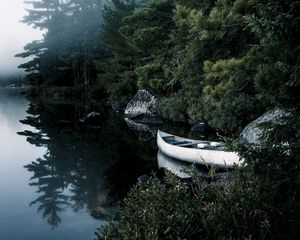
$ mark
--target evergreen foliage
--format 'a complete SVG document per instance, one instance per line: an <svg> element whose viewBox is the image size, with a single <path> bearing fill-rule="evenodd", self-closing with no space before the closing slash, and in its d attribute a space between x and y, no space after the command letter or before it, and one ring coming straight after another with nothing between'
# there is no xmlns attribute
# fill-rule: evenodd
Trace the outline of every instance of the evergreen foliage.
<svg viewBox="0 0 300 240"><path fill-rule="evenodd" d="M136 83L136 76L134 71L135 67L135 53L128 43L125 37L121 35L120 31L123 21L123 19L133 14L136 6L132 1L125 2L118 0L113 0L111 6L106 6L103 12L103 20L101 30L101 37L106 46L106 50L108 54L105 59L99 61L95 61L97 70L98 70L97 83L102 86L109 95L113 103L125 104L128 100L137 90Z"/></svg>
<svg viewBox="0 0 300 240"><path fill-rule="evenodd" d="M25 52L16 56L23 57L31 57L30 61L19 66L29 73L27 77L34 86L73 86L88 90L92 83L107 94L114 103L125 104L137 89L145 88L155 94L162 97L161 112L166 120L191 122L206 121L212 126L229 134L237 135L242 127L268 109L278 106L288 106L299 100L299 21L297 14L299 9L299 1L243 0L226 1L222 0L188 1L182 0L156 0L128 1L114 0L109 2L97 0L81 1L82 0L50 1L41 0L29 3L33 6L24 19L25 23L46 31L43 40L30 43L25 47Z"/></svg>
<svg viewBox="0 0 300 240"><path fill-rule="evenodd" d="M68 0L64 1L54 0L40 0L38 1L28 1L27 4L31 4L32 8L28 10L28 15L24 17L23 22L45 31L44 38L39 41L34 41L25 46L25 52L15 55L22 58L31 57L32 60L19 66L29 73L27 77L32 85L53 86L73 86L77 87L81 84L88 86L95 80L96 73L93 61L102 57L103 53L103 45L100 40L98 35L100 26L101 12L103 1L95 0L81 1L83 0Z"/></svg>
<svg viewBox="0 0 300 240"><path fill-rule="evenodd" d="M299 1L283 1L279 0L249 1L242 0L230 1L219 0L213 1L176 1L168 2L172 8L168 21L168 31L159 39L159 43L146 43L147 39L161 34L160 29L148 23L149 30L143 24L150 18L148 14L167 1L152 1L144 9L125 20L126 31L120 32L127 36L132 47L139 55L140 61L137 70L138 86L147 88L160 95L168 95L162 99L161 112L163 117L176 121L188 121L207 120L212 126L229 134L238 134L244 126L268 109L276 107L292 108L285 125L275 125L270 135L261 137L266 139L265 144L259 148L253 149L240 146L238 150L247 163L229 187L217 187L194 178L197 187L180 182L172 177L167 177L162 184L156 177L152 179L148 187L137 186L133 188L121 206L118 219L98 231L96 239L194 239L200 237L205 239L295 239L300 235L299 182L299 101L299 21ZM150 84L157 79L163 84ZM130 28L128 23L135 27ZM146 35L151 31L151 36Z"/></svg>
<svg viewBox="0 0 300 240"><path fill-rule="evenodd" d="M137 85L140 88L146 88L158 93L164 93L167 88L168 81L165 80L164 70L166 66L168 55L168 34L173 25L172 17L173 5L173 1L169 0L162 1L150 1L147 5L130 16L124 19L124 23L120 29L121 34L124 36L130 45L138 55L139 60L136 67Z"/></svg>

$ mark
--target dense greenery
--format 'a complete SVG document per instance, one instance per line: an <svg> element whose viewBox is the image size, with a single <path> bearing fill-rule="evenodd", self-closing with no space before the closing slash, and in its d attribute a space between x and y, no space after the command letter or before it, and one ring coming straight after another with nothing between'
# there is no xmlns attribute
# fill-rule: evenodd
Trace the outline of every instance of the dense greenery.
<svg viewBox="0 0 300 240"><path fill-rule="evenodd" d="M30 24L45 31L44 40L31 42L25 48L25 52L17 55L21 57L33 57L30 61L20 66L30 73L27 77L31 83L44 89L55 86L71 86L87 93L94 91L102 96L108 96L112 102L123 105L140 88L145 88L162 98L161 114L165 119L186 122L206 121L214 127L228 133L235 134L250 121L266 110L276 106L286 106L299 99L297 92L299 88L299 19L297 15L299 8L299 1L215 0L195 1L173 0L126 1L114 0L109 2L97 0L82 1L78 0L52 1L41 0L31 3L33 8L24 19L25 23Z"/></svg>
<svg viewBox="0 0 300 240"><path fill-rule="evenodd" d="M124 18L133 14L135 7L136 6L132 3L125 4L117 0L113 0L114 6L113 8L107 7L104 9L103 16L103 21L101 31L101 37L109 50L110 54L104 61L97 61L96 64L97 70L99 71L97 81L108 93L114 102L126 102L130 96L136 92L136 78L134 73L133 52L126 40L120 33L119 30L122 25L122 22Z"/></svg>
<svg viewBox="0 0 300 240"><path fill-rule="evenodd" d="M189 1L152 1L139 11L124 19L120 32L126 39L137 57L134 71L137 79L137 87L146 88L159 95L168 95L166 99L162 101L162 115L168 119L194 122L200 119L206 120L214 127L227 132L236 133L246 124L267 109L280 104L287 104L291 102L290 95L296 92L299 87L297 83L297 63L298 51L296 29L297 16L294 10L297 5L293 1L289 3L268 1L264 3L252 1L238 1L197 1L193 3ZM273 22L273 16L267 16L270 11L279 15L279 23ZM292 86L285 83L293 81ZM278 88L282 89L277 93Z"/></svg>
<svg viewBox="0 0 300 240"><path fill-rule="evenodd" d="M250 238L256 239L261 238L268 234L268 218L264 208L261 204L260 200L257 196L259 189L252 184L247 184L243 183L235 184L224 190L219 186L212 185L197 179L194 184L190 186L181 182L172 176L168 176L163 185L157 178L153 178L146 188L139 186L134 187L128 196L125 200L120 212L120 219L118 223L113 223L102 228L101 235L98 235L98 239L177 239L201 239L219 239L228 239L233 238L237 239Z"/></svg>
<svg viewBox="0 0 300 240"><path fill-rule="evenodd" d="M120 30L138 57L135 71L138 87L144 87L159 95L165 95L161 107L162 115L173 120L188 121L205 120L215 127L229 133L239 133L242 127L267 109L277 107L287 108L294 107L285 126L277 125L262 148L256 149L240 148L240 152L245 158L247 165L228 188L216 187L196 179L197 185L192 187L173 179L162 184L155 177L146 188L139 186L133 188L121 207L118 220L99 230L98 239L191 239L195 238L214 239L295 239L300 234L299 183L299 95L299 19L297 15L300 5L299 1L234 1L218 0L216 1L152 1L141 10L124 19L124 23ZM153 19L158 13L160 17Z"/></svg>

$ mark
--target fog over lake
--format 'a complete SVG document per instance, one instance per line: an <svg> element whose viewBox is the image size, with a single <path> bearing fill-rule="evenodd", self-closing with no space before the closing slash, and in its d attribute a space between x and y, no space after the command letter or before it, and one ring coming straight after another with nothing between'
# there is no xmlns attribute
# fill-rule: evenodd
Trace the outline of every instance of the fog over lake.
<svg viewBox="0 0 300 240"><path fill-rule="evenodd" d="M23 51L24 44L25 45L33 40L39 39L43 36L41 32L25 24L20 22L26 13L26 7L30 7L25 5L22 0L1 0L0 17L0 76L4 74L10 74L20 70L17 69L17 67L20 63L24 62L24 59L14 57L15 54Z"/></svg>

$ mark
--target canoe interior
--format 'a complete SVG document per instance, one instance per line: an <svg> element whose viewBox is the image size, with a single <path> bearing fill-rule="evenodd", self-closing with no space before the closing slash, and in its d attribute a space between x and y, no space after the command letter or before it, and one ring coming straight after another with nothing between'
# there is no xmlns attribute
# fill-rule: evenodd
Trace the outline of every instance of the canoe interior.
<svg viewBox="0 0 300 240"><path fill-rule="evenodd" d="M166 143L179 147L200 149L198 146L198 144L207 145L207 146L201 148L201 149L205 149L216 150L224 151L225 148L223 143L221 146L211 146L210 143L212 142L208 141L200 140L195 140L183 138L172 135L163 135L162 138Z"/></svg>

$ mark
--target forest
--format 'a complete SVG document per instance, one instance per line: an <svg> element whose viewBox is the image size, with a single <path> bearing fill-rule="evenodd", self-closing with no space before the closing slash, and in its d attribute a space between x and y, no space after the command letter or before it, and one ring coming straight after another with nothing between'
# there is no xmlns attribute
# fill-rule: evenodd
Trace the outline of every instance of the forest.
<svg viewBox="0 0 300 240"><path fill-rule="evenodd" d="M25 46L25 52L18 54L19 57L31 57L29 61L19 66L28 72L27 79L33 86L44 91L57 87L71 87L80 93L109 98L114 103L122 106L136 93L137 89L146 89L161 98L160 112L163 117L169 120L194 123L200 120L207 121L210 125L227 133L238 133L245 124L254 119L266 110L278 106L288 106L298 102L299 78L299 20L297 16L299 5L298 1L252 1L241 0L237 1L223 0L186 1L182 0L147 1L130 1L70 0L66 1L50 0L30 2L32 8L22 21L45 31L44 38L40 41L34 41Z"/></svg>
<svg viewBox="0 0 300 240"><path fill-rule="evenodd" d="M292 113L287 116L288 125L274 126L272 134L268 136L266 143L261 149L251 149L235 144L245 159L246 167L238 174L236 183L229 189L222 190L200 183L196 188L198 192L188 193L185 185L172 178L167 180L171 187L167 190L154 178L148 191L138 186L134 188L125 201L121 213L121 221L105 228L98 239L129 239L134 233L137 239L189 239L201 235L205 239L295 239L300 232L299 220L300 216L299 130L300 50L300 1L286 0L118 0L107 1L95 0L39 0L28 2L31 7L22 22L44 31L44 39L26 44L24 52L16 55L31 60L19 66L27 72L27 82L33 86L32 94L52 93L58 89L65 89L70 96L86 96L109 99L110 103L123 107L138 89L146 89L160 99L160 114L164 120L192 124L202 120L227 136L236 137L247 124L268 110L276 108L287 109ZM161 205L150 205L153 196L164 196L168 198L182 198L183 194L189 196L185 203L179 202L174 214L167 219L160 219L153 210ZM158 230L154 227L166 222L166 227ZM171 208L160 211L165 218ZM134 220L129 210L137 212ZM188 230L179 227L189 225ZM187 220L187 216L192 216L192 221ZM138 218L140 225L134 225Z"/></svg>

